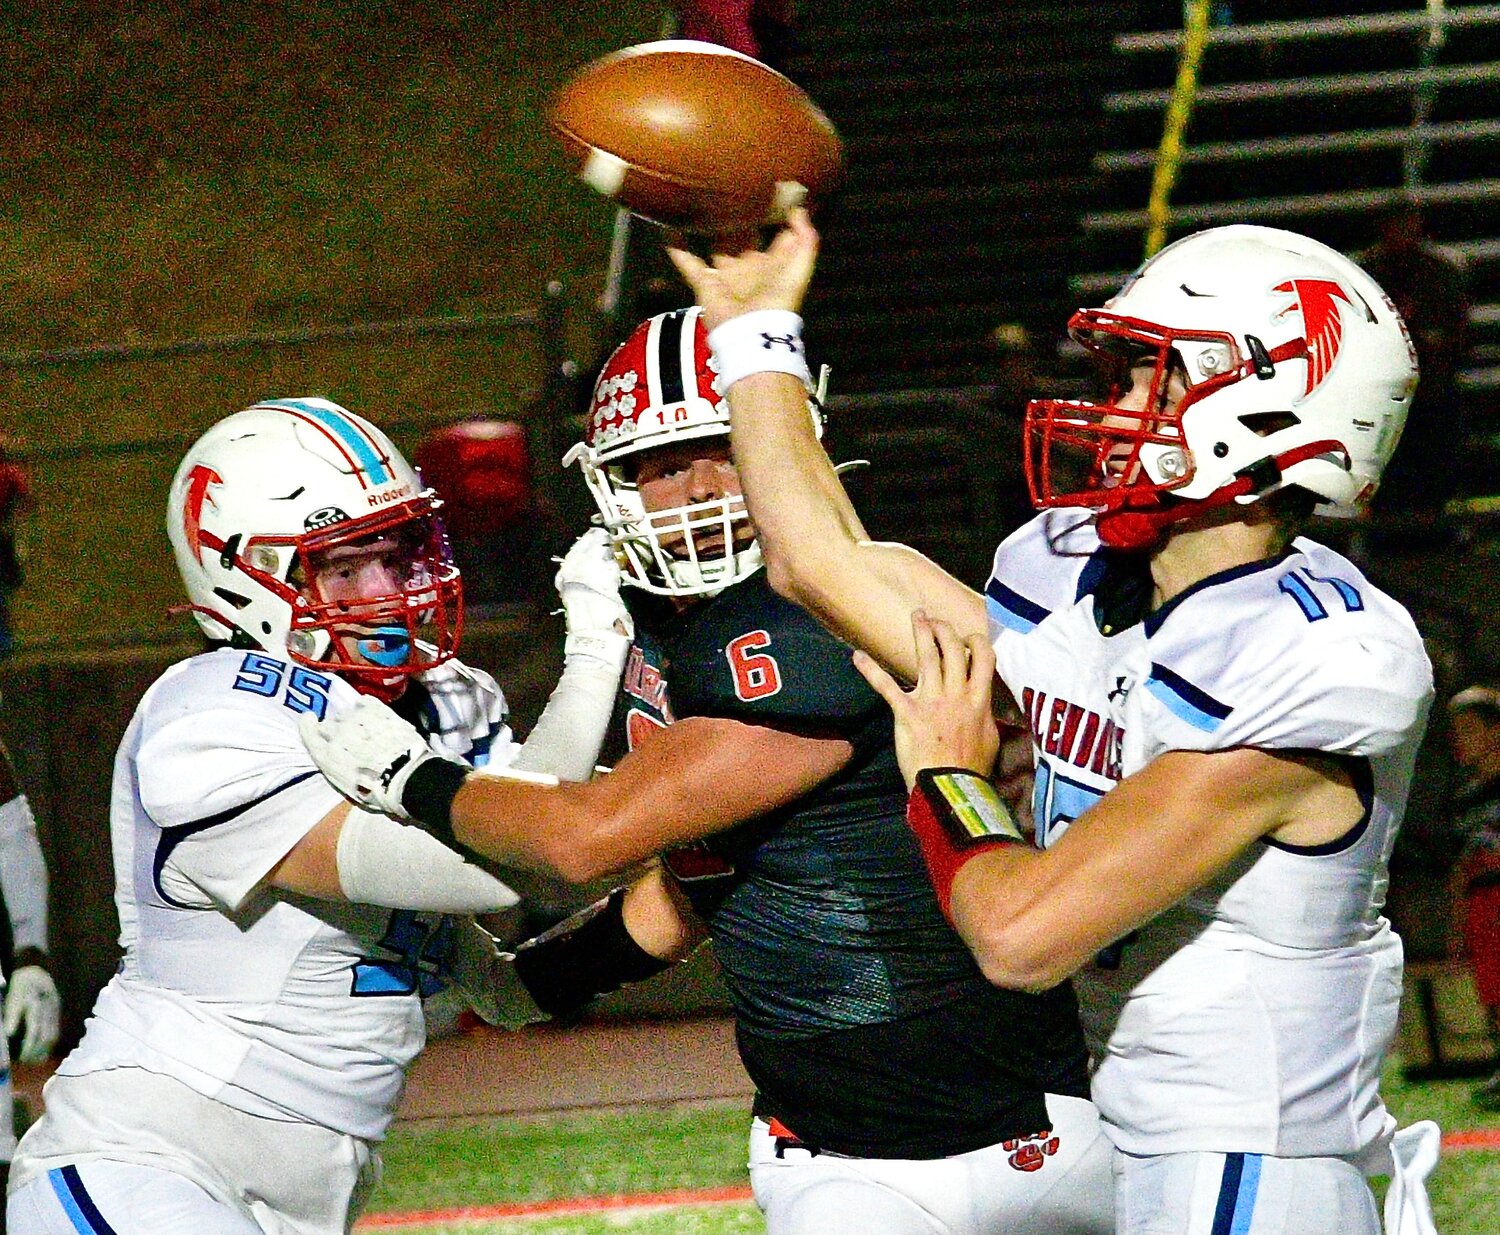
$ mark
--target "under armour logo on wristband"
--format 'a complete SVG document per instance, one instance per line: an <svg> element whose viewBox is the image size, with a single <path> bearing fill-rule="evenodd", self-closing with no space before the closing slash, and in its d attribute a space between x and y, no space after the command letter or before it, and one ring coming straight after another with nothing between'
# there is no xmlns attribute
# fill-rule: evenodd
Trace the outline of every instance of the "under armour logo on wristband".
<svg viewBox="0 0 1500 1235"><path fill-rule="evenodd" d="M801 352L801 340L796 334L774 335L767 332L761 332L762 346L764 350L773 350L779 347L791 353L796 354Z"/></svg>

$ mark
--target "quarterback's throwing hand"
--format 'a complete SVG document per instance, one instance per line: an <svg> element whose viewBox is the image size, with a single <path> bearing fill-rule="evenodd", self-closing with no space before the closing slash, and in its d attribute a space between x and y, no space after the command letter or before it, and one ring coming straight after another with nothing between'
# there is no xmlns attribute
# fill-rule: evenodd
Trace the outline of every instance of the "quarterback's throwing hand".
<svg viewBox="0 0 1500 1235"><path fill-rule="evenodd" d="M909 788L922 768L965 768L989 777L999 748L999 734L990 704L995 664L993 649L981 633L961 639L950 624L929 618L920 610L912 615L919 675L916 685L908 692L879 664L861 650L854 653L855 666L892 709L895 721L895 743L898 759Z"/></svg>
<svg viewBox="0 0 1500 1235"><path fill-rule="evenodd" d="M799 312L815 267L820 239L805 208L791 210L786 226L779 231L765 251L750 249L736 255L714 254L708 263L683 249L669 247L667 253L693 292L697 303L703 307L703 324L710 331L733 317L757 310L775 309Z"/></svg>
<svg viewBox="0 0 1500 1235"><path fill-rule="evenodd" d="M25 1030L18 1054L19 1062L30 1064L41 1062L49 1056L59 1034L60 1000L57 988L49 972L39 964L20 965L11 975L4 997L3 1026L6 1037L13 1037L24 1025Z"/></svg>
<svg viewBox="0 0 1500 1235"><path fill-rule="evenodd" d="M403 819L410 817L402 805L402 793L413 771L427 760L438 758L415 728L382 703L366 696L344 714L321 721L309 712L299 718L299 730L310 755L328 780L343 794L361 807Z"/></svg>

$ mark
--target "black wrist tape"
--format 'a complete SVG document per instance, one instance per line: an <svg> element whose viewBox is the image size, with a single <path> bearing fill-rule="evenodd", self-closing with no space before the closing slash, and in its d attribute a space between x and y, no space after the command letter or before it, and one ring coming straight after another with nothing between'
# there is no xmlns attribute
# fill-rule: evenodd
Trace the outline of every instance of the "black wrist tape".
<svg viewBox="0 0 1500 1235"><path fill-rule="evenodd" d="M451 847L459 847L454 836L451 815L452 804L471 770L467 765L442 758L426 759L412 772L403 789L401 803L408 814L429 833Z"/></svg>
<svg viewBox="0 0 1500 1235"><path fill-rule="evenodd" d="M577 1015L593 998L652 976L671 965L643 950L628 933L622 913L626 889L617 889L606 898L520 945L515 952L515 971L540 1008L556 1019Z"/></svg>

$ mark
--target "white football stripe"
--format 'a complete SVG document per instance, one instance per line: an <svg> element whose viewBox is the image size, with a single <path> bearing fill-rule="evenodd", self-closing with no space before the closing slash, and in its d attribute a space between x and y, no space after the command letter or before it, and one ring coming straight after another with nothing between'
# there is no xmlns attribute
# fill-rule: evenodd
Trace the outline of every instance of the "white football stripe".
<svg viewBox="0 0 1500 1235"><path fill-rule="evenodd" d="M580 179L591 188L608 197L613 197L622 188L628 169L627 162L615 155L596 147L591 149L580 172Z"/></svg>

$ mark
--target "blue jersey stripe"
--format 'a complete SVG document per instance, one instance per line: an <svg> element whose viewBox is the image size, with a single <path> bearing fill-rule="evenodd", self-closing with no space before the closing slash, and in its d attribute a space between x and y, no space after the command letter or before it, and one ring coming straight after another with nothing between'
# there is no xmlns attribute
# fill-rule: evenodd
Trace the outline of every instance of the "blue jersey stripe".
<svg viewBox="0 0 1500 1235"><path fill-rule="evenodd" d="M48 1171L49 1181L63 1209L79 1235L117 1235L113 1227L105 1220L84 1186L75 1165L69 1165Z"/></svg>
<svg viewBox="0 0 1500 1235"><path fill-rule="evenodd" d="M1225 1162L1210 1235L1249 1235L1254 1214L1261 1171L1262 1156L1256 1154L1230 1153L1225 1155Z"/></svg>
<svg viewBox="0 0 1500 1235"><path fill-rule="evenodd" d="M161 836L153 862L153 884L157 893L165 902L178 908L196 908L176 901L162 887L161 876L166 863L176 846L192 836L233 819L273 797L320 774L316 769L299 774L252 800L199 820L161 828Z"/></svg>
<svg viewBox="0 0 1500 1235"><path fill-rule="evenodd" d="M990 617L1010 629L1026 634L1051 615L1051 611L1008 588L997 579L992 578L986 587L987 610Z"/></svg>
<svg viewBox="0 0 1500 1235"><path fill-rule="evenodd" d="M1145 684L1147 689L1176 715L1187 723L1206 732L1211 731L1230 715L1232 709L1165 666L1154 661Z"/></svg>
<svg viewBox="0 0 1500 1235"><path fill-rule="evenodd" d="M370 483L377 485L388 483L395 477L375 447L370 438L349 419L329 408L307 401L291 399L275 401L267 406L279 407L305 416L315 421L329 432L352 454L359 465L368 475Z"/></svg>

